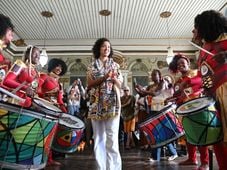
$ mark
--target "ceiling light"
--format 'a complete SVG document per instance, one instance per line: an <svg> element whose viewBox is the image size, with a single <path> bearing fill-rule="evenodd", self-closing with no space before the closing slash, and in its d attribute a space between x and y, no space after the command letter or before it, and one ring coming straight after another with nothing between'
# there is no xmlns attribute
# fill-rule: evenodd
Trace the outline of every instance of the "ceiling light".
<svg viewBox="0 0 227 170"><path fill-rule="evenodd" d="M168 40L169 46L167 48L168 53L167 54L166 61L168 65L172 60L174 56L173 49L171 48L170 41L170 33L168 19L171 15L171 12L167 11L163 12L160 14L160 17L166 19L166 24L167 28L166 26L168 35Z"/></svg>
<svg viewBox="0 0 227 170"><path fill-rule="evenodd" d="M104 36L107 37L107 18L110 14L111 16L111 11L110 11L106 9L99 11L99 13L100 15L105 17L104 24Z"/></svg>
<svg viewBox="0 0 227 170"><path fill-rule="evenodd" d="M48 27L48 18L49 18L53 17L53 13L52 13L48 11L45 11L41 12L41 15L46 18L45 28L44 33L44 46L41 52L40 57L40 63L42 67L45 66L48 60L48 57L45 46L46 46L46 35Z"/></svg>

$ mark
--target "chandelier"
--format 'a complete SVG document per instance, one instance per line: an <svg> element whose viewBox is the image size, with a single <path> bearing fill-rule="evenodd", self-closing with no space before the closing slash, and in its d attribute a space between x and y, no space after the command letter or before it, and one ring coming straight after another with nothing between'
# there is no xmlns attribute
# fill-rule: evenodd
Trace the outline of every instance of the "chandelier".
<svg viewBox="0 0 227 170"><path fill-rule="evenodd" d="M52 13L48 11L44 11L40 13L42 14L41 15L46 18L45 28L44 33L44 45L41 52L40 57L40 63L42 67L45 66L48 60L48 56L46 50L46 37L48 26L48 19L52 17L53 17L53 13Z"/></svg>
<svg viewBox="0 0 227 170"><path fill-rule="evenodd" d="M167 51L166 61L168 65L172 60L174 56L173 49L171 48L170 41L170 33L168 19L171 15L171 12L167 11L163 12L160 14L161 19L162 18L165 18L166 20L166 25L168 36L168 45L167 50L168 52Z"/></svg>

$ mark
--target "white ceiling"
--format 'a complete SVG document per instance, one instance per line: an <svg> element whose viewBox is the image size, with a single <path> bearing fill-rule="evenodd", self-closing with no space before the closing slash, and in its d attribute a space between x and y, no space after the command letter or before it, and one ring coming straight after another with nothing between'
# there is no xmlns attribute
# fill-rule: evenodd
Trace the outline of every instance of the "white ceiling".
<svg viewBox="0 0 227 170"><path fill-rule="evenodd" d="M53 53L69 52L67 53L90 51L93 44L96 39L102 37L106 37L110 39L115 50L128 52L149 51L166 51L167 46L170 44L176 52L182 50L191 51L196 49L187 42L192 38L193 23L195 16L205 10L213 9L222 11L226 8L227 0L0 0L0 12L10 17L15 26L16 38L24 39L26 44L37 45L41 47L44 45L45 25L47 20L46 45L47 50ZM22 47L11 45L11 52L15 54L19 53L25 49ZM107 9L111 11L111 15L106 17L99 15L99 10ZM160 13L164 11L169 11L173 14L167 19L160 18ZM54 16L47 19L41 16L42 11L51 11ZM167 22L168 21L170 36L171 40L168 39Z"/></svg>

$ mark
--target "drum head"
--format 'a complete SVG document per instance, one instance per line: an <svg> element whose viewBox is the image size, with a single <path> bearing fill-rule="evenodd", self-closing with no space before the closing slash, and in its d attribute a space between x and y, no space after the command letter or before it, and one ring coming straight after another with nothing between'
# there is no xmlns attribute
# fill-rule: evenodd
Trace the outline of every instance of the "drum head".
<svg viewBox="0 0 227 170"><path fill-rule="evenodd" d="M83 121L75 116L69 115L70 114L65 114L63 113L59 120L59 124L66 126L70 128L77 129L84 129L85 127L85 125Z"/></svg>
<svg viewBox="0 0 227 170"><path fill-rule="evenodd" d="M39 98L34 98L33 101L38 105L50 110L56 112L62 112L59 108L55 106L51 103L46 100Z"/></svg>
<svg viewBox="0 0 227 170"><path fill-rule="evenodd" d="M212 99L214 98L208 97L200 97L202 98L197 98L189 101L181 105L177 108L176 113L179 115L186 115L196 113L201 111L202 110L203 110L208 107L214 104L216 102Z"/></svg>

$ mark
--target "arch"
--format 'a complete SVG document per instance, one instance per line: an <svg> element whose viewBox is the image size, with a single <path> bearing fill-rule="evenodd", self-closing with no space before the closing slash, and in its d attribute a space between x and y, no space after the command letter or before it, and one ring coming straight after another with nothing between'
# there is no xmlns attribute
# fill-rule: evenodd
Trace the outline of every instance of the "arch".
<svg viewBox="0 0 227 170"><path fill-rule="evenodd" d="M141 61L135 61L131 63L128 69L133 73L131 74L138 74L136 75L141 74L147 73L145 74L147 74L149 70L145 63L144 63Z"/></svg>
<svg viewBox="0 0 227 170"><path fill-rule="evenodd" d="M70 74L77 75L85 75L87 70L87 69L86 65L80 62L73 62L75 63L71 64L68 70L70 73Z"/></svg>
<svg viewBox="0 0 227 170"><path fill-rule="evenodd" d="M126 58L122 55L124 54L118 51L114 50L113 51L113 60L117 63L118 63L121 69L126 69L127 67Z"/></svg>

